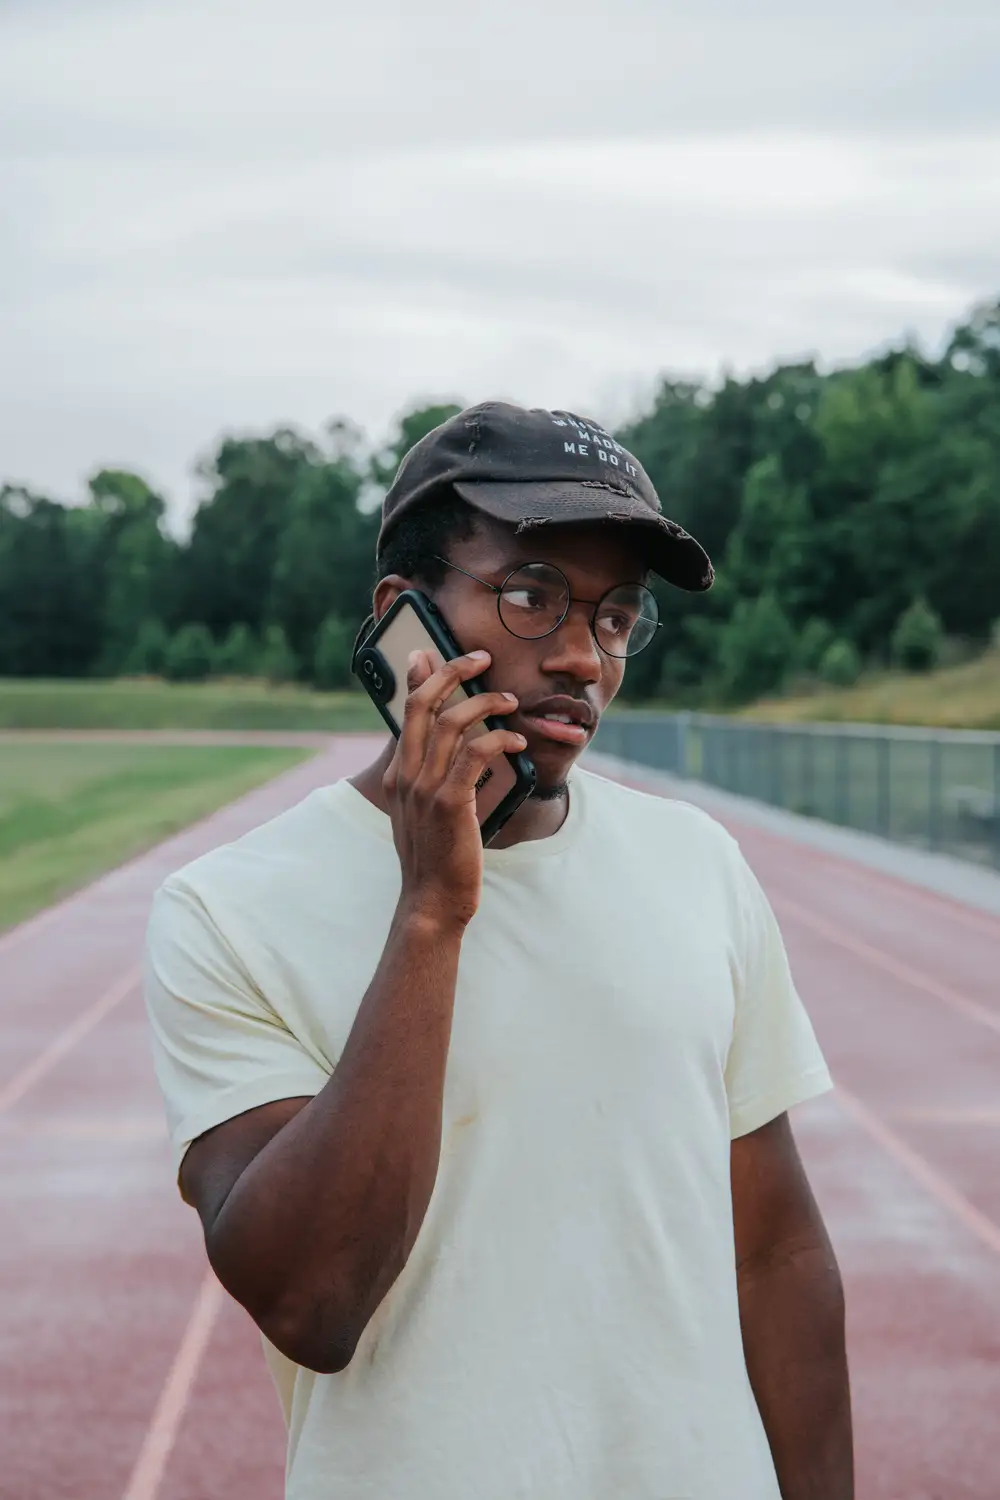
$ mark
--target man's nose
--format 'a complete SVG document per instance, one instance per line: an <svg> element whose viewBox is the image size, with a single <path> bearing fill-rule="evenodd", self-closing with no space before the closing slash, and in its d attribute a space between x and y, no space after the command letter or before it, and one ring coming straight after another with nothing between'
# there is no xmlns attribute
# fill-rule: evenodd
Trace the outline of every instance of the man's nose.
<svg viewBox="0 0 1000 1500"><path fill-rule="evenodd" d="M551 675L564 674L584 683L597 683L602 674L601 652L590 625L590 609L585 606L574 606L559 627L546 640L546 650L541 665L544 672Z"/></svg>

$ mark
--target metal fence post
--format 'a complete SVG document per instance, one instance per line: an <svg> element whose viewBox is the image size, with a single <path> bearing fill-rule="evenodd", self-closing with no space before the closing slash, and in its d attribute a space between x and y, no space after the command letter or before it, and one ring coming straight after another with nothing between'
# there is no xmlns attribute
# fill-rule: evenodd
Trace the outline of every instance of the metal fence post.
<svg viewBox="0 0 1000 1500"><path fill-rule="evenodd" d="M885 838L888 834L890 823L890 802L891 790L890 767L890 751L891 743L887 735L882 734L877 741L877 776L876 825L878 833Z"/></svg>
<svg viewBox="0 0 1000 1500"><path fill-rule="evenodd" d="M785 773L785 744L786 732L776 727L769 736L771 760L770 775L770 784L771 800L774 805L781 807L787 805Z"/></svg>
<svg viewBox="0 0 1000 1500"><path fill-rule="evenodd" d="M942 749L941 742L936 736L932 736L929 745L929 777L927 835L928 847L932 850L939 848L941 841L941 815L942 811L941 794L941 771Z"/></svg>
<svg viewBox="0 0 1000 1500"><path fill-rule="evenodd" d="M689 710L677 714L677 765L676 772L679 777L684 778L688 777L690 760L688 746L688 739L691 716Z"/></svg>
<svg viewBox="0 0 1000 1500"><path fill-rule="evenodd" d="M834 821L841 825L847 825L849 816L848 784L849 774L849 764L848 759L851 741L848 733L842 733L835 740L834 752L835 768L834 804Z"/></svg>
<svg viewBox="0 0 1000 1500"><path fill-rule="evenodd" d="M803 791L804 812L810 816L816 816L815 791L815 756L816 732L808 728L804 732Z"/></svg>

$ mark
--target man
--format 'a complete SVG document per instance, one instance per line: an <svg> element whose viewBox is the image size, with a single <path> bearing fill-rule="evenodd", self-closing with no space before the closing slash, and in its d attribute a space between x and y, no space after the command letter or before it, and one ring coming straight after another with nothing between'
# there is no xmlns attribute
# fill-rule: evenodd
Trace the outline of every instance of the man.
<svg viewBox="0 0 1000 1500"><path fill-rule="evenodd" d="M842 1291L831 1247L799 1161L785 1110L829 1087L829 1076L792 982L774 915L733 839L705 813L680 802L644 796L574 767L635 653L657 629L648 571L695 592L711 585L711 565L697 542L665 517L642 466L601 428L570 415L488 403L451 418L406 457L384 502L373 615L414 584L432 596L468 656L444 666L414 654L404 730L367 769L172 876L158 894L149 929L148 1002L183 1196L199 1211L213 1269L259 1325L289 1425L287 1496L301 1500L847 1500L853 1493ZM489 757L525 747L537 766L538 788L484 853L475 814L475 786ZM456 685L480 674L490 691L443 711ZM487 713L509 726L469 736Z"/></svg>

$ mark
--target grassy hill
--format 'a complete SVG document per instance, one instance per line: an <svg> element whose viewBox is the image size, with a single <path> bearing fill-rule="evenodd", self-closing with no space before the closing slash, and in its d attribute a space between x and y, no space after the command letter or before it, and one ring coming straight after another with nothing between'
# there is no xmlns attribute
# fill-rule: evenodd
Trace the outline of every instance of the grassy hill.
<svg viewBox="0 0 1000 1500"><path fill-rule="evenodd" d="M955 728L1000 730L1000 650L992 650L977 659L924 674L885 673L865 678L851 689L821 689L811 693L759 701L740 711L741 717L772 722L791 722L813 720L888 723Z"/></svg>

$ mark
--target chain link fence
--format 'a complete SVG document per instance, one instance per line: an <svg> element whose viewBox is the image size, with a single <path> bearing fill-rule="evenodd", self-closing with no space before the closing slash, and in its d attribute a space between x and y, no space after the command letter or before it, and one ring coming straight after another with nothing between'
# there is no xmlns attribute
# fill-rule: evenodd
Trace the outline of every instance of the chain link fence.
<svg viewBox="0 0 1000 1500"><path fill-rule="evenodd" d="M682 777L688 777L804 815L1000 868L1000 734L974 731L947 731L891 726L813 724L773 725L706 714L624 710L610 715L601 723L594 749Z"/></svg>

